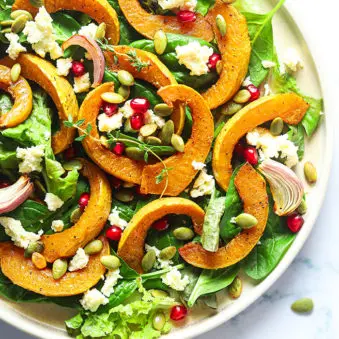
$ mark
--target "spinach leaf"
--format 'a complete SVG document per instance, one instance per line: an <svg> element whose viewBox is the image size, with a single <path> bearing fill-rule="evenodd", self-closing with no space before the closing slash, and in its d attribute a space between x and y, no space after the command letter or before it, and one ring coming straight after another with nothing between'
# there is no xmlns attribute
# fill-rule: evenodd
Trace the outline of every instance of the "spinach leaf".
<svg viewBox="0 0 339 339"><path fill-rule="evenodd" d="M213 4L214 6L215 0L198 0L197 3L195 10L197 12L204 16L207 14L211 6L212 8Z"/></svg>
<svg viewBox="0 0 339 339"><path fill-rule="evenodd" d="M7 169L16 169L18 166L18 160L16 157L16 152L17 144L11 140L7 138L5 138L0 135L0 167L0 171L3 172ZM2 171L1 170L2 168L4 170Z"/></svg>
<svg viewBox="0 0 339 339"><path fill-rule="evenodd" d="M141 96L147 98L152 106L154 106L158 104L163 102L163 100L157 95L157 91L155 87L154 87L150 84L144 81L138 80L135 83L135 85L131 87L131 92L130 97L139 97Z"/></svg>
<svg viewBox="0 0 339 339"><path fill-rule="evenodd" d="M258 12L259 10L258 5L258 1L256 0L236 0L233 5L234 6L240 11L243 12Z"/></svg>
<svg viewBox="0 0 339 339"><path fill-rule="evenodd" d="M71 15L64 13L60 12L56 12L51 14L53 21L52 23L55 36L58 43L61 44L72 36L74 32L78 32L81 28L81 26Z"/></svg>
<svg viewBox="0 0 339 339"><path fill-rule="evenodd" d="M81 333L81 327L83 324L84 320L81 313L78 313L77 315L70 319L65 321L67 332L71 337L75 337Z"/></svg>
<svg viewBox="0 0 339 339"><path fill-rule="evenodd" d="M301 161L303 159L304 153L304 132L302 124L299 124L296 126L289 125L288 139L292 141L298 148L298 152L297 150L299 160Z"/></svg>

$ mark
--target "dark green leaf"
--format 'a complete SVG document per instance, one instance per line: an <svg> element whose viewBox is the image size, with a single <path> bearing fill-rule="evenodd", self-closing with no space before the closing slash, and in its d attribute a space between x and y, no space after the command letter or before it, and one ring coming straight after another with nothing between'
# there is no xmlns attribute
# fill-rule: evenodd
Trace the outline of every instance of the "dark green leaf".
<svg viewBox="0 0 339 339"><path fill-rule="evenodd" d="M304 132L303 127L300 123L299 125L295 126L290 125L289 127L288 138L298 147L298 151L297 151L300 162L303 158L304 154Z"/></svg>

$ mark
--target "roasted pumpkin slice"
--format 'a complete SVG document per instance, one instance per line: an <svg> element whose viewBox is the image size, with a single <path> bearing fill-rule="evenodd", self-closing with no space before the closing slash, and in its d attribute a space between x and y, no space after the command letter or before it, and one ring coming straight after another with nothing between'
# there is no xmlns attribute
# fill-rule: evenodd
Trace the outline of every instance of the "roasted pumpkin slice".
<svg viewBox="0 0 339 339"><path fill-rule="evenodd" d="M96 21L98 24L102 23L106 23L106 37L111 45L119 44L120 36L119 21L116 12L112 7L107 0L80 0L82 1L74 0L44 0L44 5L48 13L54 13L63 10L69 10L78 11L86 14ZM29 0L16 0L12 7L12 11L20 9L26 10L35 15L39 9L33 6L32 6Z"/></svg>
<svg viewBox="0 0 339 339"><path fill-rule="evenodd" d="M168 33L184 34L201 38L207 41L213 40L214 36L212 28L202 15L197 15L197 18L195 22L189 22L183 23L178 20L176 16L171 16L155 15L144 10L138 0L118 0L121 9L124 15L132 27L144 36L150 39L153 39L155 33L161 29Z"/></svg>
<svg viewBox="0 0 339 339"><path fill-rule="evenodd" d="M70 228L62 232L51 235L44 235L42 238L45 248L43 254L48 262L53 262L57 259L65 257L69 257L74 255L79 247L83 247L100 233L108 218L111 207L111 190L110 185L104 173L99 168L87 161L82 159L78 159L83 163L82 175L88 179L90 187L90 197L89 202L84 212L81 216L77 223Z"/></svg>
<svg viewBox="0 0 339 339"><path fill-rule="evenodd" d="M25 121L31 113L32 109L32 91L30 86L26 80L22 77L19 78L17 82L13 83L11 80L11 71L8 67L0 65L0 89L1 89L9 93L12 97L14 101L13 107L9 111L4 113L0 112L0 128L5 128L14 127Z"/></svg>
<svg viewBox="0 0 339 339"><path fill-rule="evenodd" d="M144 255L145 240L148 232L154 222L169 214L183 214L191 217L195 228L201 228L203 224L205 212L197 204L187 199L181 198L162 198L149 203L138 211L133 217L128 226L123 233L118 248L118 254L127 264L141 274L142 272L141 262Z"/></svg>
<svg viewBox="0 0 339 339"><path fill-rule="evenodd" d="M213 28L220 53L222 57L222 70L218 81L205 92L202 95L209 105L210 109L214 109L228 101L237 93L247 73L251 51L251 47L247 24L245 17L239 13L237 9L230 5L225 4L222 0L217 0L215 5L207 14L206 18ZM227 32L225 36L222 36L216 25L216 17L219 15L223 16L227 24Z"/></svg>
<svg viewBox="0 0 339 339"><path fill-rule="evenodd" d="M73 141L75 136L75 129L65 127L63 121L68 119L71 115L75 121L79 110L76 96L71 85L65 78L58 75L55 67L49 62L44 59L34 55L25 53L20 55L15 61L7 57L1 60L0 63L10 67L17 62L21 65L21 74L26 78L36 83L46 91L51 97L57 107L60 120L60 130L52 136L52 145L54 153L57 154L68 148ZM21 102L26 106L26 99Z"/></svg>
<svg viewBox="0 0 339 339"><path fill-rule="evenodd" d="M174 102L179 101L189 106L191 110L193 121L191 136L187 142L183 153L177 153L160 163L145 166L144 170L142 174L141 189L142 193L149 194L159 194L163 193L170 196L176 196L186 189L196 175L198 171L193 168L192 164L193 160L204 163L210 150L212 143L214 131L214 124L212 115L205 101L198 92L189 87L182 85L172 85L161 88L158 93L169 106ZM157 183L156 177L163 172L166 167L168 170L167 181L165 178L161 183Z"/></svg>
<svg viewBox="0 0 339 339"><path fill-rule="evenodd" d="M291 125L296 125L301 121L307 111L309 106L301 97L294 93L288 93L264 97L248 105L232 117L226 124L218 136L216 140L213 152L213 163L212 163L214 175L219 185L227 192L229 183L233 170L231 161L232 159L234 147L241 138L256 127L266 122L274 119L278 117L282 118L285 122Z"/></svg>
<svg viewBox="0 0 339 339"><path fill-rule="evenodd" d="M210 252L205 250L200 243L190 243L180 248L179 252L181 256L185 261L194 266L206 269L218 269L227 267L237 263L247 256L256 245L260 239L265 229L268 217L269 207L265 181L249 164L245 164L239 171L235 178L235 185L243 202L244 212L253 215L258 220L258 224L254 227L243 231L229 242L226 246L222 247L216 252Z"/></svg>
<svg viewBox="0 0 339 339"><path fill-rule="evenodd" d="M51 268L46 268L42 270L37 269L30 258L25 258L23 249L18 248L12 244L4 243L0 243L0 254L1 252L1 247L5 247L7 251L2 251L0 263L3 274L15 284L27 290L49 297L63 297L77 295L85 292L98 283L106 270L100 261L101 256L109 255L110 251L109 245L106 239L104 237L100 238L104 245L102 251L98 254L91 256L87 266L81 270L73 272L68 272L59 280L54 280Z"/></svg>

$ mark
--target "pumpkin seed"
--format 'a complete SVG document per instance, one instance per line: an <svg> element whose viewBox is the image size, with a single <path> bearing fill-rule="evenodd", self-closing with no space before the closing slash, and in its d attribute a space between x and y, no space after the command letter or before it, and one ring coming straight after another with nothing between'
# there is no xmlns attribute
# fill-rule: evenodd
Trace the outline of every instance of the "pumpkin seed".
<svg viewBox="0 0 339 339"><path fill-rule="evenodd" d="M257 225L258 224L258 220L252 215L247 213L242 213L235 218L235 221L237 225L244 229L249 229Z"/></svg>
<svg viewBox="0 0 339 339"><path fill-rule="evenodd" d="M14 21L11 27L11 31L16 34L18 34L24 29L26 24L28 20L28 17L25 15L19 15Z"/></svg>
<svg viewBox="0 0 339 339"><path fill-rule="evenodd" d="M18 81L19 78L21 73L21 65L18 63L16 63L16 65L15 63L11 69L11 74L10 72L11 77L11 81L14 83Z"/></svg>
<svg viewBox="0 0 339 339"><path fill-rule="evenodd" d="M103 21L98 27L95 35L95 39L97 39L101 40L105 37L106 33L106 25Z"/></svg>
<svg viewBox="0 0 339 339"><path fill-rule="evenodd" d="M34 252L32 255L32 263L40 270L41 270L47 267L47 262L45 257L41 254L37 252Z"/></svg>
<svg viewBox="0 0 339 339"><path fill-rule="evenodd" d="M100 260L103 266L110 270L114 270L120 267L121 265L120 259L118 257L111 255L107 255L109 256L102 256Z"/></svg>
<svg viewBox="0 0 339 339"><path fill-rule="evenodd" d="M163 260L168 260L172 259L175 255L177 251L176 247L174 246L170 246L165 248L160 251L159 258Z"/></svg>
<svg viewBox="0 0 339 339"><path fill-rule="evenodd" d="M145 141L147 144L152 145L161 145L162 143L162 142L159 138L152 136L150 136L146 138Z"/></svg>
<svg viewBox="0 0 339 339"><path fill-rule="evenodd" d="M303 199L297 210L298 210L298 213L302 215L306 214L308 208L307 205L306 201Z"/></svg>
<svg viewBox="0 0 339 339"><path fill-rule="evenodd" d="M270 133L275 136L280 136L284 128L284 122L282 118L278 117L272 121L272 122L270 126Z"/></svg>
<svg viewBox="0 0 339 339"><path fill-rule="evenodd" d="M87 255L92 255L101 252L103 245L102 241L97 239L98 240L94 240L85 246L84 250Z"/></svg>
<svg viewBox="0 0 339 339"><path fill-rule="evenodd" d="M219 13L216 17L216 25L222 37L224 37L226 35L227 29L227 25L224 17L220 14Z"/></svg>
<svg viewBox="0 0 339 339"><path fill-rule="evenodd" d="M24 256L25 258L29 258L31 257L33 253L42 253L44 249L44 245L42 242L38 241L34 242L30 242L28 246L25 250L24 252Z"/></svg>
<svg viewBox="0 0 339 339"><path fill-rule="evenodd" d="M317 171L314 165L310 162L306 162L304 165L304 174L306 179L310 184L314 184L317 180Z"/></svg>
<svg viewBox="0 0 339 339"><path fill-rule="evenodd" d="M158 331L161 331L165 325L166 321L166 320L165 316L163 312L159 311L154 315L152 323L153 324L153 328Z"/></svg>
<svg viewBox="0 0 339 339"><path fill-rule="evenodd" d="M170 106L164 103L161 103L154 106L154 113L159 116L164 117L170 116L173 112L173 107Z"/></svg>
<svg viewBox="0 0 339 339"><path fill-rule="evenodd" d="M314 306L313 300L309 298L301 298L293 303L291 306L291 308L294 312L299 313L309 313L313 310Z"/></svg>
<svg viewBox="0 0 339 339"><path fill-rule="evenodd" d="M118 90L118 94L120 94L126 101L130 95L130 87L122 85L123 86L120 86Z"/></svg>
<svg viewBox="0 0 339 339"><path fill-rule="evenodd" d="M57 280L64 276L66 273L68 268L68 264L66 260L62 259L58 259L53 263L52 268L52 274L54 279Z"/></svg>
<svg viewBox="0 0 339 339"><path fill-rule="evenodd" d="M130 202L134 199L134 195L131 190L125 189L121 189L123 190L117 191L118 192L114 193L114 197L118 200L125 203Z"/></svg>
<svg viewBox="0 0 339 339"><path fill-rule="evenodd" d="M117 74L118 75L118 79L121 84L126 86L130 86L134 85L134 81L135 81L133 76L130 72L123 70L119 70Z"/></svg>
<svg viewBox="0 0 339 339"><path fill-rule="evenodd" d="M231 298L235 299L239 298L242 292L242 280L238 277L237 276L228 288L228 293Z"/></svg>
<svg viewBox="0 0 339 339"><path fill-rule="evenodd" d="M157 129L157 125L155 124L146 124L140 128L140 132L141 136L146 137L150 136L155 133Z"/></svg>
<svg viewBox="0 0 339 339"><path fill-rule="evenodd" d="M29 21L33 20L32 14L27 11L23 10L16 10L12 12L11 11L10 17L13 19L15 19L21 15L25 15L27 16Z"/></svg>
<svg viewBox="0 0 339 339"><path fill-rule="evenodd" d="M168 297L168 293L166 291L153 289L151 290L150 291L151 295L154 297L161 297L163 298Z"/></svg>
<svg viewBox="0 0 339 339"><path fill-rule="evenodd" d="M3 20L5 21L1 21L0 24L2 27L8 26L12 26L12 25L14 21L15 20Z"/></svg>
<svg viewBox="0 0 339 339"><path fill-rule="evenodd" d="M159 132L159 137L164 145L170 145L172 136L174 133L174 124L172 120L168 120L163 127L160 133Z"/></svg>
<svg viewBox="0 0 339 339"><path fill-rule="evenodd" d="M0 33L4 34L9 33L13 32L12 31L11 28L8 28L1 30Z"/></svg>
<svg viewBox="0 0 339 339"><path fill-rule="evenodd" d="M38 8L44 6L44 0L29 0L30 4L35 7Z"/></svg>
<svg viewBox="0 0 339 339"><path fill-rule="evenodd" d="M142 260L141 266L144 271L145 272L149 272L153 267L156 261L156 254L154 250L149 250L144 256Z"/></svg>
<svg viewBox="0 0 339 339"><path fill-rule="evenodd" d="M145 160L144 159L145 151L144 151L137 147L127 147L125 150L126 155L130 158L134 160L141 161Z"/></svg>
<svg viewBox="0 0 339 339"><path fill-rule="evenodd" d="M173 234L176 239L185 241L190 240L194 237L194 233L190 228L186 227L179 227L173 231Z"/></svg>
<svg viewBox="0 0 339 339"><path fill-rule="evenodd" d="M83 165L81 161L77 160L72 160L63 164L64 169L67 171L71 171L75 169L77 170L81 170L83 167Z"/></svg>
<svg viewBox="0 0 339 339"><path fill-rule="evenodd" d="M185 145L184 141L181 136L177 135L178 134L173 134L171 139L171 143L175 150L179 152L184 152Z"/></svg>
<svg viewBox="0 0 339 339"><path fill-rule="evenodd" d="M236 103L232 101L228 103L227 103L221 107L221 113L224 115L229 116L233 115L242 109L243 105Z"/></svg>
<svg viewBox="0 0 339 339"><path fill-rule="evenodd" d="M222 60L219 60L216 65L216 70L218 75L220 75L222 72L223 68L223 64Z"/></svg>
<svg viewBox="0 0 339 339"><path fill-rule="evenodd" d="M159 30L155 33L154 38L154 47L157 54L160 55L164 53L166 49L167 45L167 37L163 30Z"/></svg>
<svg viewBox="0 0 339 339"><path fill-rule="evenodd" d="M80 208L76 208L72 213L70 217L71 222L74 224L78 222L83 212Z"/></svg>
<svg viewBox="0 0 339 339"><path fill-rule="evenodd" d="M242 104L246 103L250 100L251 96L250 92L246 89L243 89L238 92L233 99L234 102L238 104Z"/></svg>
<svg viewBox="0 0 339 339"><path fill-rule="evenodd" d="M110 92L106 92L102 94L101 95L101 99L106 102L114 104L119 104L125 101L125 98L119 94L118 93Z"/></svg>

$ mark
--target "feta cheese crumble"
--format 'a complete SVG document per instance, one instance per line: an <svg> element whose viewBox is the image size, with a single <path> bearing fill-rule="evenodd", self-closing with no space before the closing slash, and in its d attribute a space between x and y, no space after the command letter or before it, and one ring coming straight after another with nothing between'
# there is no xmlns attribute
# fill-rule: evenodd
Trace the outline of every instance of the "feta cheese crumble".
<svg viewBox="0 0 339 339"><path fill-rule="evenodd" d="M62 232L64 228L64 222L61 220L56 220L52 221L51 229L55 232Z"/></svg>
<svg viewBox="0 0 339 339"><path fill-rule="evenodd" d="M207 173L206 169L203 169L197 178L194 183L193 188L190 193L190 194L192 198L196 198L201 196L213 194L212 193L215 186L215 181L213 176L208 174Z"/></svg>
<svg viewBox="0 0 339 339"><path fill-rule="evenodd" d="M125 229L127 227L128 223L128 222L121 218L119 214L119 210L118 210L117 206L115 206L108 218L109 221L111 225L114 225L120 227L121 229Z"/></svg>
<svg viewBox="0 0 339 339"><path fill-rule="evenodd" d="M189 283L190 281L188 276L187 275L183 276L182 275L180 271L175 267L173 267L168 273L164 274L161 278L163 283L167 285L173 289L179 291L183 291Z"/></svg>
<svg viewBox="0 0 339 339"><path fill-rule="evenodd" d="M89 261L89 257L85 252L83 248L79 248L76 253L74 257L72 259L69 264L68 270L71 272L80 270L86 267Z"/></svg>
<svg viewBox="0 0 339 339"><path fill-rule="evenodd" d="M42 166L41 164L43 160L44 152L44 146L40 145L39 146L35 146L28 148L22 148L18 147L16 150L16 157L21 160L22 160L19 165L19 172L22 173L30 173L34 171L41 172L42 170Z"/></svg>
<svg viewBox="0 0 339 339"><path fill-rule="evenodd" d="M31 242L34 242L39 240L43 232L41 230L38 234L32 233L34 232L29 232L24 229L20 221L13 218L7 217L0 217L0 224L4 227L5 231L5 232L11 239L17 247L20 247L26 249Z"/></svg>
<svg viewBox="0 0 339 339"><path fill-rule="evenodd" d="M250 76L249 76L245 78L242 84L242 87L247 87L253 84L251 81Z"/></svg>
<svg viewBox="0 0 339 339"><path fill-rule="evenodd" d="M74 77L74 84L73 88L75 93L81 93L86 92L90 89L91 85L90 77L89 73L85 73L84 75L78 77Z"/></svg>
<svg viewBox="0 0 339 339"><path fill-rule="evenodd" d="M134 114L134 110L130 107L131 100L129 100L125 102L123 106L118 109L118 112L122 114L124 118L128 119L129 118Z"/></svg>
<svg viewBox="0 0 339 339"><path fill-rule="evenodd" d="M194 11L197 5L197 0L158 0L158 3L162 9L166 10L167 9L171 10L172 9L176 9L178 8L182 10Z"/></svg>
<svg viewBox="0 0 339 339"><path fill-rule="evenodd" d="M6 33L5 36L9 42L10 43L8 49L7 47L6 53L8 53L9 57L14 60L18 58L19 54L22 52L26 52L27 50L24 46L20 44L19 39L20 39L19 35L18 35L14 33Z"/></svg>
<svg viewBox="0 0 339 339"><path fill-rule="evenodd" d="M268 60L263 60L262 62L262 66L266 69L274 68L276 65L276 63L272 61Z"/></svg>
<svg viewBox="0 0 339 339"><path fill-rule="evenodd" d="M156 115L152 110L148 110L145 114L145 124L149 124L153 123L157 125L160 129L165 126L166 121L161 117Z"/></svg>
<svg viewBox="0 0 339 339"><path fill-rule="evenodd" d="M104 113L103 113L98 116L98 127L101 132L111 132L112 130L116 130L121 128L123 124L123 114L121 113L117 113L109 117Z"/></svg>
<svg viewBox="0 0 339 339"><path fill-rule="evenodd" d="M64 203L59 197L52 193L47 193L44 200L46 203L49 211L55 211L63 205Z"/></svg>
<svg viewBox="0 0 339 339"><path fill-rule="evenodd" d="M160 251L157 247L148 245L149 244L145 244L145 248L146 252L148 252L152 250L154 251L156 255L157 261L155 264L155 268L160 269L165 269L170 268L173 263L173 261L171 260L164 260L160 258Z"/></svg>
<svg viewBox="0 0 339 339"><path fill-rule="evenodd" d="M177 46L175 50L176 52L176 56L179 62L179 64L184 65L191 71L189 75L197 75L199 76L208 73L209 69L207 65L209 58L213 53L213 49L209 47L205 46L201 46L198 41L193 41L186 45L182 46Z"/></svg>
<svg viewBox="0 0 339 339"><path fill-rule="evenodd" d="M101 305L106 305L109 301L100 291L95 288L93 288L93 289L86 292L83 296L83 297L80 301L80 303L84 309L89 311L92 312L96 312Z"/></svg>
<svg viewBox="0 0 339 339"><path fill-rule="evenodd" d="M116 285L118 281L118 279L122 279L122 277L120 274L120 270L119 268L111 271L110 271L106 274L106 278L104 282L104 284L101 290L102 294L108 297L114 292L114 288Z"/></svg>
<svg viewBox="0 0 339 339"><path fill-rule="evenodd" d="M285 52L282 59L283 66L281 70L283 74L286 71L291 73L296 72L304 67L303 61L297 51L293 48L288 48Z"/></svg>
<svg viewBox="0 0 339 339"><path fill-rule="evenodd" d="M192 162L192 167L196 170L201 170L207 166L204 163L195 161L194 159Z"/></svg>
<svg viewBox="0 0 339 339"><path fill-rule="evenodd" d="M90 38L94 40L96 39L96 34L98 27L96 24L92 23L89 24L89 25L81 27L81 28L78 32L79 35L82 35L88 38Z"/></svg>
<svg viewBox="0 0 339 339"><path fill-rule="evenodd" d="M72 63L73 59L71 58L61 58L56 61L57 68L57 74L61 76L68 76L69 73L71 68L72 68Z"/></svg>

